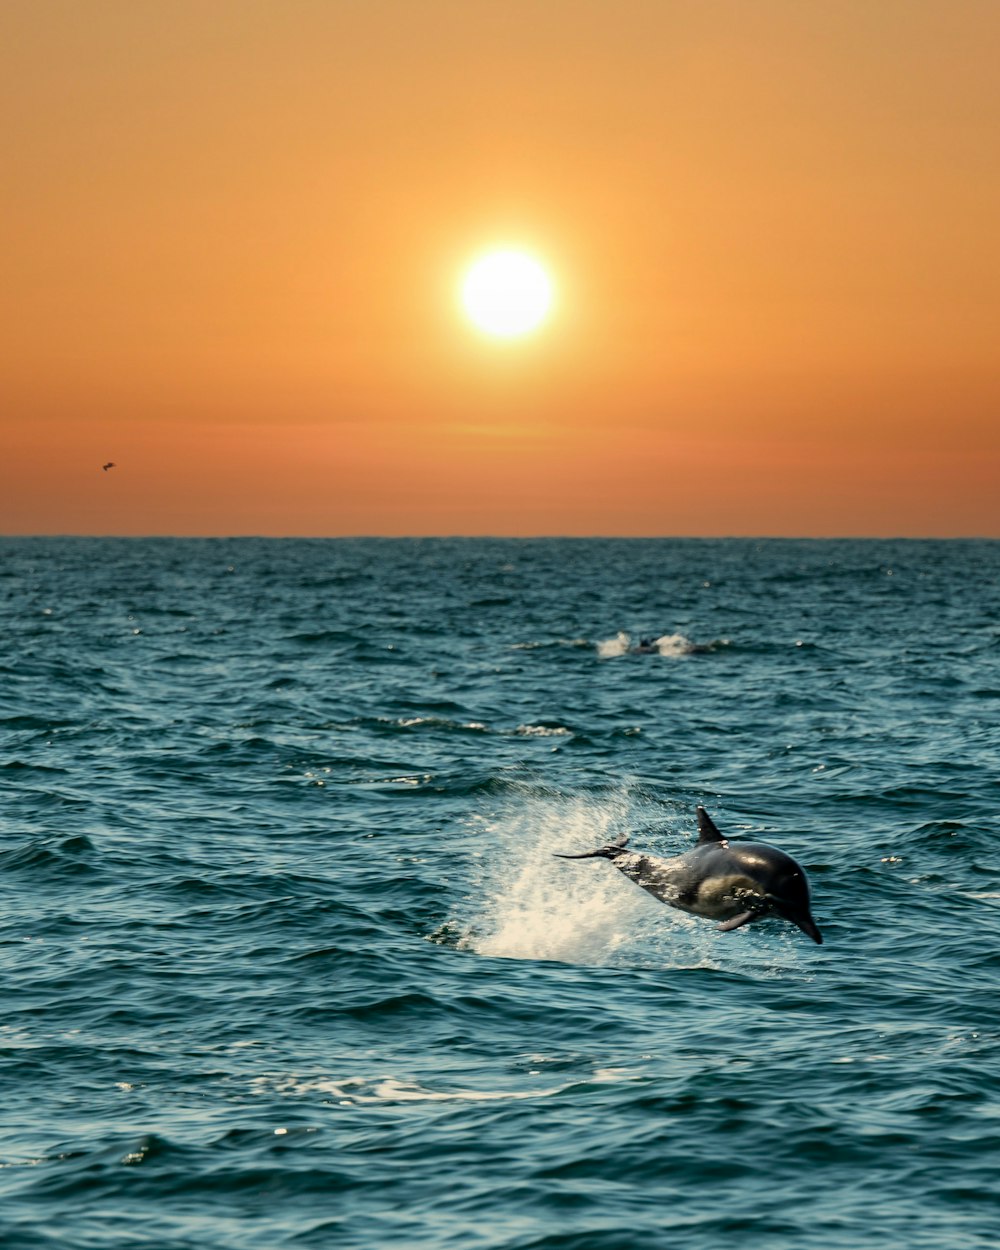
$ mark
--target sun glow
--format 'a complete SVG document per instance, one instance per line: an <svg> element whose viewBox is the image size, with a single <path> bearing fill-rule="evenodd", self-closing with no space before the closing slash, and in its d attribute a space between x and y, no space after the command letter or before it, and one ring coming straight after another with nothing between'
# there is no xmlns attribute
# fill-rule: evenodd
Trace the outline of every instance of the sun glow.
<svg viewBox="0 0 1000 1250"><path fill-rule="evenodd" d="M504 249L492 251L476 260L466 272L461 285L461 302L467 316L478 329L492 336L510 338L526 334L538 328L549 314L553 301L552 283L545 269L535 258L520 250Z"/></svg>

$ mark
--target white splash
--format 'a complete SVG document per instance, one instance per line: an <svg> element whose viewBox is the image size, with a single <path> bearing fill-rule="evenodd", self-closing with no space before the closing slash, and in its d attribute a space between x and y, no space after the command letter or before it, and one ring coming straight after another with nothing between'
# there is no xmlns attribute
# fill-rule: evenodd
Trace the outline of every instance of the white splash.
<svg viewBox="0 0 1000 1250"><path fill-rule="evenodd" d="M658 654L663 657L674 658L693 654L699 649L693 641L680 633L666 634L651 640L646 639L634 640L630 634L624 631L619 631L614 638L597 642L597 653L600 658L613 658L632 653Z"/></svg>
<svg viewBox="0 0 1000 1250"><path fill-rule="evenodd" d="M697 933L697 922L682 913L671 911L632 884L604 860L564 861L556 857L558 852L576 853L606 844L632 825L636 814L631 797L625 792L600 799L585 797L533 798L485 824L484 833L490 847L484 858L482 877L469 901L474 909L458 946L486 956L520 959L536 959L597 965L717 966L705 956L712 937ZM690 950L690 935L694 935L697 951Z"/></svg>
<svg viewBox="0 0 1000 1250"><path fill-rule="evenodd" d="M613 638L598 642L597 647L597 653L602 658L611 658L627 654L631 645L631 638L628 633L621 631Z"/></svg>
<svg viewBox="0 0 1000 1250"><path fill-rule="evenodd" d="M661 656L670 657L689 655L693 653L695 647L691 640L679 632L657 638L653 644Z"/></svg>

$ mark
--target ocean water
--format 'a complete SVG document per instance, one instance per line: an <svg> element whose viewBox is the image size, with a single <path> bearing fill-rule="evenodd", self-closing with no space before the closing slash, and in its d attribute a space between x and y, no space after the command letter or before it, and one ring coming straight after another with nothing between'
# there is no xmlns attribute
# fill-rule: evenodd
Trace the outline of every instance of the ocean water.
<svg viewBox="0 0 1000 1250"><path fill-rule="evenodd" d="M1000 966L1000 542L575 540L130 540L49 538L0 540L0 1242L6 1250L383 1250L585 1250L752 1245L760 1250L976 1250L1000 1244L998 978ZM729 934L658 903L601 860L556 860L629 831L634 848L670 856L691 846L700 802L726 833L775 843L806 866L824 946L771 919Z"/></svg>

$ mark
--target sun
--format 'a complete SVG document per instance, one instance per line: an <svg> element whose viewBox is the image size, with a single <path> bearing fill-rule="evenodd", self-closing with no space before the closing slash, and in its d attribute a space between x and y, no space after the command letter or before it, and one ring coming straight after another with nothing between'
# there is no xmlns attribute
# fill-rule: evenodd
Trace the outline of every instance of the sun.
<svg viewBox="0 0 1000 1250"><path fill-rule="evenodd" d="M542 264L530 254L520 250L505 248L490 251L473 262L464 275L461 286L461 302L467 316L478 329L491 336L511 338L527 334L536 329L546 320L553 303L553 287L551 279Z"/></svg>

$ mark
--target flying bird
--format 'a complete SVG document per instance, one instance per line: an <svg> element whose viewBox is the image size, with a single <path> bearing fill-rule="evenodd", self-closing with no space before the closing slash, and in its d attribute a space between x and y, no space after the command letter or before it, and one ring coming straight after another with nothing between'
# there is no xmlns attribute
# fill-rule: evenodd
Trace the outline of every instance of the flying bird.
<svg viewBox="0 0 1000 1250"><path fill-rule="evenodd" d="M102 465L102 470L106 471L112 468L116 467L114 462L108 462Z"/></svg>

